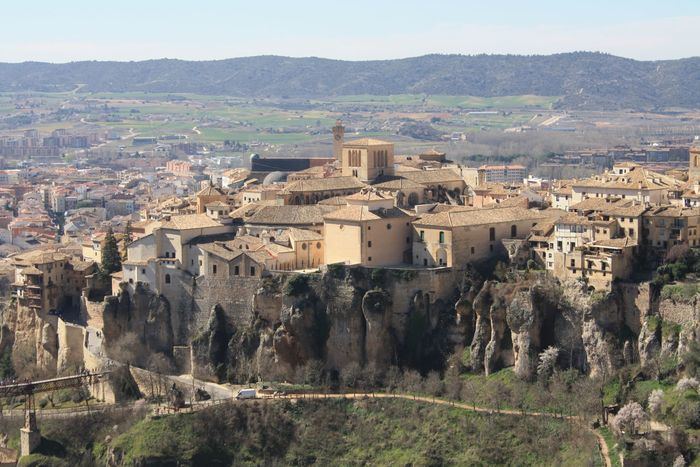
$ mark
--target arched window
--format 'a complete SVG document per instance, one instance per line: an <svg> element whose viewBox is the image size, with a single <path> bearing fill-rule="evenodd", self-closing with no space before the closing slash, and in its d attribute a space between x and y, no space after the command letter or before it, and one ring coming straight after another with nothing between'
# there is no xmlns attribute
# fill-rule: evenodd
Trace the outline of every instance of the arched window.
<svg viewBox="0 0 700 467"><path fill-rule="evenodd" d="M165 282L166 284L170 284L171 282L171 278L170 274L166 274L165 277Z"/></svg>

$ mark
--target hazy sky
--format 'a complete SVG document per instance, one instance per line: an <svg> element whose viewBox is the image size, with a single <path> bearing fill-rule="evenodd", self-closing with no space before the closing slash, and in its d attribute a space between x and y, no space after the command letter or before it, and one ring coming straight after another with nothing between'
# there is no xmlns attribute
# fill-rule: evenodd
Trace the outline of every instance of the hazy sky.
<svg viewBox="0 0 700 467"><path fill-rule="evenodd" d="M16 62L30 60L61 62L80 60L139 60L162 57L202 60L266 54L322 57L357 60L406 57L432 53L488 53L545 54L578 50L600 51L637 59L679 58L700 55L700 0L522 0L518 1L426 0L356 0L352 1L280 0L215 1L145 0L3 0L0 4L0 62Z"/></svg>

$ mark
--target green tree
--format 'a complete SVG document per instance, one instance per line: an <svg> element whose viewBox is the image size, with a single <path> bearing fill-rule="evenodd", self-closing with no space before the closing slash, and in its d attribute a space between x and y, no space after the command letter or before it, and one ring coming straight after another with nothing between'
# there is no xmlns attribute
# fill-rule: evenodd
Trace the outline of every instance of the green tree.
<svg viewBox="0 0 700 467"><path fill-rule="evenodd" d="M101 272L105 275L108 275L121 270L121 260L118 249L117 241L110 227L107 232L102 250Z"/></svg>

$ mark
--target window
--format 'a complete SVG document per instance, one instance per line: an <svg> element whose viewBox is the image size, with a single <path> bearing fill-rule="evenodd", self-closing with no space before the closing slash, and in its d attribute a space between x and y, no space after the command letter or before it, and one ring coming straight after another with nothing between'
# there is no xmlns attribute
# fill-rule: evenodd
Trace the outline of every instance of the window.
<svg viewBox="0 0 700 467"><path fill-rule="evenodd" d="M306 243L302 243L302 250L306 250L307 249L307 245Z"/></svg>
<svg viewBox="0 0 700 467"><path fill-rule="evenodd" d="M144 268L141 269L142 274L146 274L146 269Z"/></svg>
<svg viewBox="0 0 700 467"><path fill-rule="evenodd" d="M439 243L445 243L445 235L443 231L440 231L439 234Z"/></svg>
<svg viewBox="0 0 700 467"><path fill-rule="evenodd" d="M494 250L493 244L491 244L490 246L489 244L490 252L491 252L495 251Z"/></svg>
<svg viewBox="0 0 700 467"><path fill-rule="evenodd" d="M386 225L387 230L391 230L392 226L391 224L387 224L387 227Z"/></svg>
<svg viewBox="0 0 700 467"><path fill-rule="evenodd" d="M317 249L321 249L322 244L320 243L322 242L317 242L316 247Z"/></svg>
<svg viewBox="0 0 700 467"><path fill-rule="evenodd" d="M575 267L575 259L571 259L570 262L571 267Z"/></svg>
<svg viewBox="0 0 700 467"><path fill-rule="evenodd" d="M424 237L425 233L424 230L421 230L419 234L420 234L420 240L423 241L424 241Z"/></svg>
<svg viewBox="0 0 700 467"><path fill-rule="evenodd" d="M511 238L515 238L517 235L517 226L515 225L511 225L510 232L511 230L510 236L511 234Z"/></svg>
<svg viewBox="0 0 700 467"><path fill-rule="evenodd" d="M406 237L406 242L407 244L411 243L411 241L410 237Z"/></svg>
<svg viewBox="0 0 700 467"><path fill-rule="evenodd" d="M492 227L490 228L489 229L489 240L491 241L495 241L495 229L496 228Z"/></svg>
<svg viewBox="0 0 700 467"><path fill-rule="evenodd" d="M427 261L428 260L424 258L423 261L423 265L426 266L428 265Z"/></svg>
<svg viewBox="0 0 700 467"><path fill-rule="evenodd" d="M368 261L371 262L372 261L372 257L370 257L372 256L368 257Z"/></svg>
<svg viewBox="0 0 700 467"><path fill-rule="evenodd" d="M170 284L171 282L171 278L170 274L166 274L165 277L165 282L166 284Z"/></svg>
<svg viewBox="0 0 700 467"><path fill-rule="evenodd" d="M475 252L475 249L472 245L471 250L471 251L472 256Z"/></svg>
<svg viewBox="0 0 700 467"><path fill-rule="evenodd" d="M370 247L371 249L372 245L372 241L368 241L368 247Z"/></svg>
<svg viewBox="0 0 700 467"><path fill-rule="evenodd" d="M215 274L217 273L217 265L213 265L212 268L212 273Z"/></svg>
<svg viewBox="0 0 700 467"><path fill-rule="evenodd" d="M253 266L251 266L250 269L250 274L251 276L255 276L256 272L256 268Z"/></svg>
<svg viewBox="0 0 700 467"><path fill-rule="evenodd" d="M371 230L371 226L367 226L367 230L370 231Z"/></svg>
<svg viewBox="0 0 700 467"><path fill-rule="evenodd" d="M235 266L234 269L234 275L237 276L240 274L240 270L239 266Z"/></svg>

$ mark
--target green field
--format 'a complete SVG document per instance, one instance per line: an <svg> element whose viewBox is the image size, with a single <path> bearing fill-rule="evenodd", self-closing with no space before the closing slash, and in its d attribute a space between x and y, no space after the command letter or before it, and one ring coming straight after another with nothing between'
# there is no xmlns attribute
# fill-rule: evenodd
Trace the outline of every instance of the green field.
<svg viewBox="0 0 700 467"><path fill-rule="evenodd" d="M53 93L30 92L13 94L0 92L0 131L3 118L13 117L9 122L32 118L30 122L9 127L15 134L27 128L37 128L44 134L58 128L115 129L126 135L130 129L140 136L159 136L167 134L184 134L194 141L218 144L228 139L244 143L259 142L274 145L300 145L319 142L329 142L328 130L338 118L345 118L351 127L360 128L362 136L386 137L396 134L396 123L389 124L387 130L377 129L377 122L408 118L428 122L441 133L495 131L527 123L537 110L549 109L557 97L537 96L507 96L487 98L470 96L449 96L410 94L383 96L362 95L333 97L325 99L303 100L260 99L205 95L133 92L127 93L89 93L73 92ZM468 110L497 110L498 114L468 114ZM441 120L432 119L440 114Z"/></svg>
<svg viewBox="0 0 700 467"><path fill-rule="evenodd" d="M537 96L533 95L488 97L464 96L430 95L402 94L387 96L363 95L354 95L334 97L327 100L318 100L318 102L333 102L349 104L378 104L394 106L414 106L455 107L469 109L497 109L532 108L549 109L560 96Z"/></svg>

